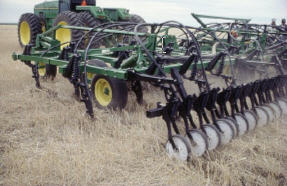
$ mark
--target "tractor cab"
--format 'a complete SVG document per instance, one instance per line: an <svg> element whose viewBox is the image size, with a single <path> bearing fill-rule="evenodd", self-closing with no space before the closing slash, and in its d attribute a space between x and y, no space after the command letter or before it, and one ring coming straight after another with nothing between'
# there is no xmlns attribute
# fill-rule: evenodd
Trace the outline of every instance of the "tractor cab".
<svg viewBox="0 0 287 186"><path fill-rule="evenodd" d="M59 13L63 12L64 11L76 11L76 7L79 6L96 6L96 1L94 0L59 0Z"/></svg>

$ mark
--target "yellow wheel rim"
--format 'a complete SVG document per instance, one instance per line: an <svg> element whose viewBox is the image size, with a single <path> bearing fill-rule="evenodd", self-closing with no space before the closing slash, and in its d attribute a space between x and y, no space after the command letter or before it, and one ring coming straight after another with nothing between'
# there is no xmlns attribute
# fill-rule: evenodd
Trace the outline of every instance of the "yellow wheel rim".
<svg viewBox="0 0 287 186"><path fill-rule="evenodd" d="M60 41L61 44L66 43L68 44L61 45L61 49L62 49L70 44L66 42L70 42L72 38L72 34L70 29L67 29L61 28L57 30L56 33L56 38L59 42ZM57 24L59 25L68 25L68 23L64 21L62 21Z"/></svg>
<svg viewBox="0 0 287 186"><path fill-rule="evenodd" d="M46 64L41 62L38 64L38 71L40 76L45 76L46 72L46 67L45 69Z"/></svg>
<svg viewBox="0 0 287 186"><path fill-rule="evenodd" d="M92 80L94 76L94 74L93 73L89 73L88 71L87 76L87 78L90 80Z"/></svg>
<svg viewBox="0 0 287 186"><path fill-rule="evenodd" d="M42 28L41 26L42 32L46 32L46 28L44 24L42 24Z"/></svg>
<svg viewBox="0 0 287 186"><path fill-rule="evenodd" d="M23 21L20 25L20 39L22 44L24 45L28 45L30 43L31 37L31 32L30 27L27 21Z"/></svg>
<svg viewBox="0 0 287 186"><path fill-rule="evenodd" d="M111 103L112 99L112 89L109 82L105 79L101 78L97 80L95 85L95 89L94 91L96 99L100 105L104 106L108 106Z"/></svg>

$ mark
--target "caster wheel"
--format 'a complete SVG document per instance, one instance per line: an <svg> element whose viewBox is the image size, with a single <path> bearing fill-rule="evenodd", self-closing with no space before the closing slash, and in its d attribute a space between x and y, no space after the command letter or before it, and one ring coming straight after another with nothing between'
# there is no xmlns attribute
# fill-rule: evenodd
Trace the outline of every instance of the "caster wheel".
<svg viewBox="0 0 287 186"><path fill-rule="evenodd" d="M235 121L232 117L225 117L224 119L232 125L234 132L234 138L238 136L239 130L239 126L237 122L236 123L236 119Z"/></svg>
<svg viewBox="0 0 287 186"><path fill-rule="evenodd" d="M188 147L190 150L192 156L198 157L203 155L208 148L208 142L207 138L205 134L198 130L194 130L194 129L189 131L190 134L192 139L189 139L189 138L186 134L185 138L188 143Z"/></svg>
<svg viewBox="0 0 287 186"><path fill-rule="evenodd" d="M284 115L287 115L287 102L281 99L278 99L277 102L282 111L283 116Z"/></svg>
<svg viewBox="0 0 287 186"><path fill-rule="evenodd" d="M213 150L221 144L221 138L220 133L217 128L214 125L208 124L202 126L202 131L206 134L208 143L208 150Z"/></svg>
<svg viewBox="0 0 287 186"><path fill-rule="evenodd" d="M244 134L248 131L249 128L247 119L241 114L237 113L236 115L235 113L235 119L239 126L239 136L243 135Z"/></svg>
<svg viewBox="0 0 287 186"><path fill-rule="evenodd" d="M257 125L260 127L267 125L269 120L269 116L266 110L260 107L256 107L255 109L258 119Z"/></svg>
<svg viewBox="0 0 287 186"><path fill-rule="evenodd" d="M279 119L281 117L282 113L282 111L278 104L275 102L271 103L269 105L271 108L272 110L273 108L275 119Z"/></svg>
<svg viewBox="0 0 287 186"><path fill-rule="evenodd" d="M234 131L232 125L225 121L226 120L219 119L221 120L217 120L217 124L220 130L221 138L221 144L224 145L230 142L234 136Z"/></svg>
<svg viewBox="0 0 287 186"><path fill-rule="evenodd" d="M184 137L180 135L174 135L172 138L174 142L177 149L174 149L169 139L166 145L166 149L167 153L170 158L174 158L178 160L186 161L188 157L189 152L188 147L188 145Z"/></svg>
<svg viewBox="0 0 287 186"><path fill-rule="evenodd" d="M255 114L251 111L246 111L245 110L244 115L246 118L248 122L249 129L247 130L251 131L249 130L254 130L257 124L257 119Z"/></svg>
<svg viewBox="0 0 287 186"><path fill-rule="evenodd" d="M267 112L268 116L268 124L274 121L275 117L273 111L269 106L266 105L261 107Z"/></svg>

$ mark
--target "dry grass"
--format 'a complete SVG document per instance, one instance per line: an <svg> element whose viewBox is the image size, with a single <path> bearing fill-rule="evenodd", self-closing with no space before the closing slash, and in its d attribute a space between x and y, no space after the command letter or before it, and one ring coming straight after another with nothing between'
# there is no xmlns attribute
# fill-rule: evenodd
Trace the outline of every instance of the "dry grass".
<svg viewBox="0 0 287 186"><path fill-rule="evenodd" d="M114 112L106 111L96 109L96 118L93 122L85 117L83 104L73 100L73 89L69 82L58 75L54 82L42 82L43 90L39 90L35 88L30 69L20 62L13 62L10 56L14 50L21 52L17 42L16 26L0 26L0 96L0 185L117 185L220 185L287 185L287 127L286 122L271 124L248 134L217 150L200 158L187 162L178 162L167 157L163 146L166 140L166 128L164 122L160 119L147 119L144 111L151 107L161 98L156 91L145 92L146 106L139 106L135 104L135 97L131 94L127 110Z"/></svg>

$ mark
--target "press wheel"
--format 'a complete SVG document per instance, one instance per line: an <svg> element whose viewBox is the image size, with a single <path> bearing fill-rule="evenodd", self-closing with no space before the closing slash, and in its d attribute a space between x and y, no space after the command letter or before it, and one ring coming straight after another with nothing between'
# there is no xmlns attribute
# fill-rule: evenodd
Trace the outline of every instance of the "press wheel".
<svg viewBox="0 0 287 186"><path fill-rule="evenodd" d="M220 133L217 128L213 125L209 124L206 124L202 126L202 129L205 134L206 134L208 143L208 150L213 150L221 144L221 138Z"/></svg>
<svg viewBox="0 0 287 186"><path fill-rule="evenodd" d="M172 138L176 147L176 149L174 149L170 141L168 140L166 144L166 149L167 153L170 158L174 158L178 160L186 161L188 157L189 153L188 146L187 148L187 143L184 137L180 135L174 135Z"/></svg>
<svg viewBox="0 0 287 186"><path fill-rule="evenodd" d="M193 129L189 131L189 132L191 136L191 140L186 134L185 138L188 143L189 149L190 147L191 155L197 157L198 157L203 155L208 148L208 141L206 135L200 131L195 129Z"/></svg>

